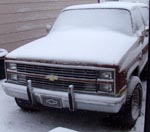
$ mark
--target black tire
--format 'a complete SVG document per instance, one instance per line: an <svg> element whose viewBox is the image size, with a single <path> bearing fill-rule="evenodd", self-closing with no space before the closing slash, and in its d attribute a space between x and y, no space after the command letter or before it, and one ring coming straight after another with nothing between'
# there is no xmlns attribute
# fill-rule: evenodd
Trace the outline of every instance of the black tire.
<svg viewBox="0 0 150 132"><path fill-rule="evenodd" d="M17 98L15 98L16 104L24 111L38 111L38 109L34 106L32 106L32 105L29 101Z"/></svg>
<svg viewBox="0 0 150 132"><path fill-rule="evenodd" d="M131 128L134 126L137 120L141 113L142 99L142 86L140 82L138 83L137 83L133 91L132 95L128 95L127 98L125 105L123 106L119 113L119 122L122 127Z"/></svg>

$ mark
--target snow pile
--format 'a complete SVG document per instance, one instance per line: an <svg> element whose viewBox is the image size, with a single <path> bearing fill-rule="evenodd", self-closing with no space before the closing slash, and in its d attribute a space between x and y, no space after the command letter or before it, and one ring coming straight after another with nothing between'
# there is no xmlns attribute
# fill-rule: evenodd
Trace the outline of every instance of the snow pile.
<svg viewBox="0 0 150 132"><path fill-rule="evenodd" d="M7 55L9 53L4 49L0 49L0 57L3 57Z"/></svg>
<svg viewBox="0 0 150 132"><path fill-rule="evenodd" d="M48 132L78 132L70 129L59 127L58 127Z"/></svg>

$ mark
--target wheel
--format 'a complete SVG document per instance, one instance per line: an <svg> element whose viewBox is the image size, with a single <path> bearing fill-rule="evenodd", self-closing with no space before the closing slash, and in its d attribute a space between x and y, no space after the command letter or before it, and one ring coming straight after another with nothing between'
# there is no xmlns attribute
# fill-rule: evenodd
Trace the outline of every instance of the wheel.
<svg viewBox="0 0 150 132"><path fill-rule="evenodd" d="M134 88L134 89L131 95L129 94L128 93L127 99L125 104L122 108L119 113L120 116L119 117L120 119L119 120L121 124L121 126L125 126L127 128L131 128L135 125L136 121L140 115L141 114L142 98L142 87L140 79L137 77L133 76L131 79L131 80L130 84L135 87ZM136 79L136 83L134 82Z"/></svg>
<svg viewBox="0 0 150 132"><path fill-rule="evenodd" d="M29 101L17 98L15 98L16 104L24 111L37 111L38 109L37 108L32 106L32 105Z"/></svg>

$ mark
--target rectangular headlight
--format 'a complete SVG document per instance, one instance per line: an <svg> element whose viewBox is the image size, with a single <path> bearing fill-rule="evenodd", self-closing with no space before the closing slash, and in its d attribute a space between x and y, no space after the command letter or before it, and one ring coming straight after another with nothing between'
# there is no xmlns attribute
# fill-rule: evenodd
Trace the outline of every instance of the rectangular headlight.
<svg viewBox="0 0 150 132"><path fill-rule="evenodd" d="M11 70L17 70L17 64L15 63L7 63L7 68Z"/></svg>
<svg viewBox="0 0 150 132"><path fill-rule="evenodd" d="M112 84L100 84L99 87L99 92L104 92L113 93L114 91L114 85Z"/></svg>
<svg viewBox="0 0 150 132"><path fill-rule="evenodd" d="M26 76L24 75L19 75L11 73L12 74L7 74L7 77L8 81L15 82L23 84L27 83L26 82Z"/></svg>
<svg viewBox="0 0 150 132"><path fill-rule="evenodd" d="M9 79L13 81L17 81L18 79L18 75L16 74L11 74L10 76L9 74Z"/></svg>
<svg viewBox="0 0 150 132"><path fill-rule="evenodd" d="M114 79L114 71L100 71L99 79L110 79L108 80Z"/></svg>

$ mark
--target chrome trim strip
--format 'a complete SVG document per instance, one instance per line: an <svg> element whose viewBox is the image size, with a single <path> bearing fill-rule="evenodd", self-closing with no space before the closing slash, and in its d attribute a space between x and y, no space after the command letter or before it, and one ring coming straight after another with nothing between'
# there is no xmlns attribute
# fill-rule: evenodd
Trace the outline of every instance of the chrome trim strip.
<svg viewBox="0 0 150 132"><path fill-rule="evenodd" d="M78 65L80 66L76 65L77 66L72 65L60 64L51 64L45 63L31 62L23 61L9 60L5 60L5 62L10 62L22 64L36 65L43 66L59 67L62 68L71 68L69 69L73 68L78 69L82 69L97 70L104 70L115 71L115 69L111 68L104 68L100 67L88 66L84 66Z"/></svg>
<svg viewBox="0 0 150 132"><path fill-rule="evenodd" d="M97 82L107 82L105 83L109 82L107 83L113 83L114 81L114 79L108 80L110 79L106 80L108 79L99 79L98 77Z"/></svg>

